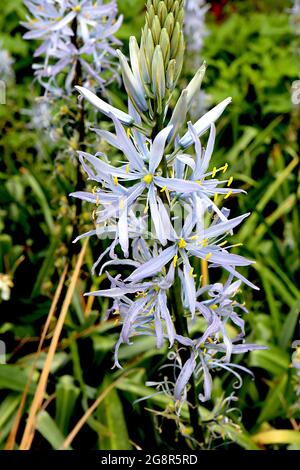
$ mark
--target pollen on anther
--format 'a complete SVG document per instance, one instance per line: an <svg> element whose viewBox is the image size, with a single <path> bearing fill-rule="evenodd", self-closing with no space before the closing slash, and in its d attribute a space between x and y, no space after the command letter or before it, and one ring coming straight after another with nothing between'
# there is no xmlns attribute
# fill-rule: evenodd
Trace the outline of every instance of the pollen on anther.
<svg viewBox="0 0 300 470"><path fill-rule="evenodd" d="M231 176L228 181L227 185L228 187L231 186L231 185L233 181L233 176Z"/></svg>
<svg viewBox="0 0 300 470"><path fill-rule="evenodd" d="M185 240L182 238L181 238L178 244L178 247L181 248L185 248L187 244Z"/></svg>
<svg viewBox="0 0 300 470"><path fill-rule="evenodd" d="M224 197L224 199L228 199L232 194L232 190L230 190Z"/></svg>

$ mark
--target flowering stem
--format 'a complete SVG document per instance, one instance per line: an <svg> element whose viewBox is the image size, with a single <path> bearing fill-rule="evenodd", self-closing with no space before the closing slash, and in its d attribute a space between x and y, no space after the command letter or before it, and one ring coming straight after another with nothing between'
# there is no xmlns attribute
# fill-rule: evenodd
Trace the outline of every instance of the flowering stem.
<svg viewBox="0 0 300 470"><path fill-rule="evenodd" d="M78 149L84 152L85 148L85 144L84 143L86 134L85 127L85 110L83 101L81 101L80 106L80 115L79 119L76 123L76 130L77 128L79 142L78 143ZM77 59L76 65L75 74L73 82L73 86L78 85L83 86L83 75L81 63ZM78 163L77 168L75 190L79 191L83 190L85 186L81 169ZM78 26L77 17L75 17L72 23L71 27L73 32L73 36L71 37L71 41L78 51L79 48L77 30ZM75 227L79 227L78 223L81 212L81 200L76 198L75 223L73 227L73 232L72 237L77 235L74 233Z"/></svg>
<svg viewBox="0 0 300 470"><path fill-rule="evenodd" d="M181 296L180 294L181 290L179 276L176 276L175 284L170 288L170 293L172 304L172 309L175 321L176 332L180 335L189 338L187 321L182 307ZM194 377L192 376L190 380L190 387L187 393L187 400L190 418L190 423L193 429L195 439L200 443L204 443L204 438L202 426L199 424L198 397ZM189 353L187 349L181 347L179 351L180 358L183 365L189 358Z"/></svg>
<svg viewBox="0 0 300 470"><path fill-rule="evenodd" d="M179 276L176 276L176 280L174 284L170 289L170 295L175 323L176 332L180 335L185 337L189 337L188 330L188 326L182 305L180 292L181 290ZM204 442L203 428L199 425L198 398L194 377L190 378L190 387L187 393L187 397L190 419L190 423L193 429L195 439L200 443ZM188 350L184 348L180 348L179 354L183 365L189 358L189 354ZM161 164L163 176L168 177L166 156L164 156ZM162 128L164 123L158 121L153 131L153 135L154 137L160 130L160 123ZM168 204L168 200L164 191L161 196L164 204Z"/></svg>

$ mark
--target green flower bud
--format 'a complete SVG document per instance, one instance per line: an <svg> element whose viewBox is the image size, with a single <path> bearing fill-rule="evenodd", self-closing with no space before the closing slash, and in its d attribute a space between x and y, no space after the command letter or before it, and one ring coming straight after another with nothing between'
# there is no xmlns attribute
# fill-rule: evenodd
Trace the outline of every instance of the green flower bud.
<svg viewBox="0 0 300 470"><path fill-rule="evenodd" d="M162 101L165 96L165 74L163 56L161 48L159 45L157 45L154 52L152 64L152 90L154 94L157 99L157 110L158 114L162 114Z"/></svg>

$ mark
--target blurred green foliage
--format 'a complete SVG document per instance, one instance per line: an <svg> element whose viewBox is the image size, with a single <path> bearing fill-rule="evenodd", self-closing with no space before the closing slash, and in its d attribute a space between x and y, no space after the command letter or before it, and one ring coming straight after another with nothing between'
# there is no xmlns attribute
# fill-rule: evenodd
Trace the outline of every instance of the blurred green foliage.
<svg viewBox="0 0 300 470"><path fill-rule="evenodd" d="M264 445L263 437L256 434L276 429L282 432L271 447L278 450L278 438L284 447L300 449L294 435L281 430L295 431L300 419L300 403L295 394L296 372L291 368L292 340L299 338L300 289L299 284L299 162L298 157L299 107L294 109L291 100L291 83L299 77L298 59L295 55L295 43L283 2L254 2L234 2L234 12L228 4L224 21L216 23L214 15L209 16L209 35L201 55L209 64L204 88L212 105L230 95L234 102L218 125L215 161L228 162L237 184L248 190L248 197L233 198L227 202L234 216L247 211L253 212L236 237L236 241L245 243L237 252L257 260L247 275L262 288L258 293L245 289L244 296L250 313L246 319L249 341L269 345L269 350L252 352L245 361L255 374L255 381L246 378L239 392L238 413L229 412L226 424L220 417L226 410L223 398L233 391L232 379L226 374L216 381L213 401L199 410L211 434L218 436L210 442L212 447L256 449ZM33 130L28 112L42 91L32 81L32 55L35 45L22 39L23 31L18 22L26 15L21 0L14 0L1 5L0 38L15 60L15 80L7 86L7 105L0 105L0 273L9 273L14 283L10 300L0 303L0 336L7 346L7 365L0 365L0 449L5 448L33 364L39 338L66 259L67 247L72 229L73 209L67 194L72 190L73 160L49 139L49 132ZM189 448L187 410L182 409L181 434L177 430L171 404L165 395L157 395L134 404L135 400L149 396L153 391L145 386L146 377L156 379L165 351L157 351L150 339L138 338L130 348L125 346L121 351L121 358L126 364L126 377L119 371L110 371L113 348L118 328L113 320L103 321L108 305L106 300L84 301L83 292L96 289L105 279L89 276L95 254L103 248L100 242L91 241L51 369L43 408L38 414L36 435L33 444L34 449L60 448L69 432L94 400L116 380L117 382L71 444L72 448L106 449L155 448L164 449ZM126 51L129 34L139 35L143 20L144 0L123 0L118 2L125 21L119 35ZM22 415L20 430L24 424L57 320L53 317L44 349L38 359ZM126 95L114 85L110 91L113 100L119 104ZM86 204L81 223L90 228L92 217ZM19 445L21 436L18 432L15 447Z"/></svg>

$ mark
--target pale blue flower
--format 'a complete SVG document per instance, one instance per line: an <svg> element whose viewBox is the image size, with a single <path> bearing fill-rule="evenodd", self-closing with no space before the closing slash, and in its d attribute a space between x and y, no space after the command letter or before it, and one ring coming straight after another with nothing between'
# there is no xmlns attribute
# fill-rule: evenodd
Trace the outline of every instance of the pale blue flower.
<svg viewBox="0 0 300 470"><path fill-rule="evenodd" d="M13 59L7 50L3 48L3 44L0 40L0 80L7 81L11 80L14 76L13 67L14 60Z"/></svg>
<svg viewBox="0 0 300 470"><path fill-rule="evenodd" d="M207 36L208 32L205 26L205 16L210 7L205 0L186 0L186 10L184 26L186 37L187 47L187 51L192 54L195 59L200 58L201 51L203 47L203 42L205 37Z"/></svg>
<svg viewBox="0 0 300 470"><path fill-rule="evenodd" d="M44 63L34 63L35 75L43 86L51 93L61 95L66 91L70 94L72 90L77 68L79 63L83 75L82 79L84 83L104 89L106 82L102 75L105 70L109 70L114 78L118 78L114 59L116 55L115 47L121 44L114 36L121 24L122 16L116 20L117 10L116 0L104 4L102 0L89 0L23 0L30 13L27 17L27 21L22 23L29 31L24 35L25 39L40 39L42 43L35 53L35 57L45 57ZM61 87L59 77L63 73L65 86Z"/></svg>

